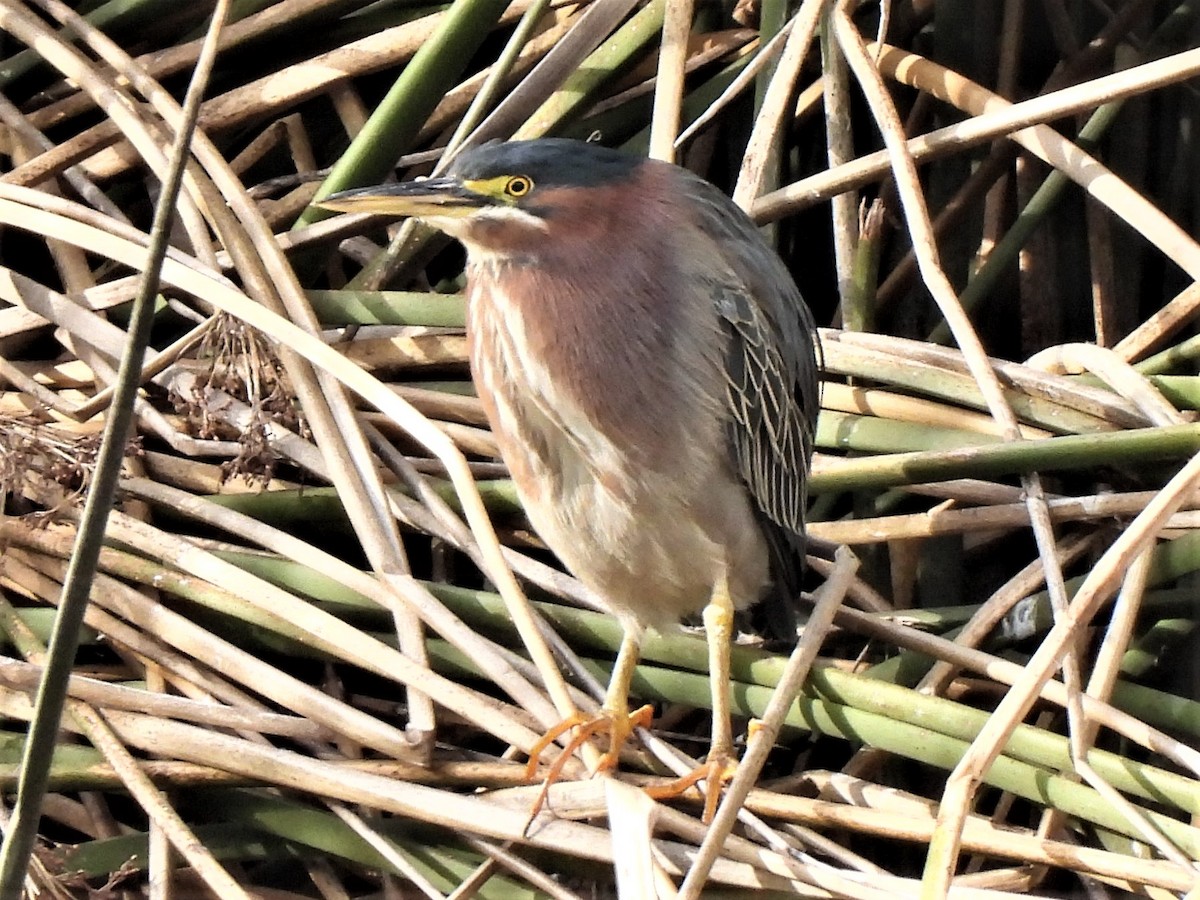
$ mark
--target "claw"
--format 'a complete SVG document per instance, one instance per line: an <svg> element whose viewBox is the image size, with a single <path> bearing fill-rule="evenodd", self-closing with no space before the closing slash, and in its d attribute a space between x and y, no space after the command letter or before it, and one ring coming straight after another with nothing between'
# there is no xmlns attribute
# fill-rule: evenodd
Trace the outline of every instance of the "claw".
<svg viewBox="0 0 1200 900"><path fill-rule="evenodd" d="M713 820L724 785L736 774L737 760L729 753L714 748L709 754L705 761L686 775L664 785L645 789L653 799L669 799L679 796L702 781L706 783L702 821L706 825Z"/></svg>
<svg viewBox="0 0 1200 900"><path fill-rule="evenodd" d="M528 782L536 780L542 753L570 729L579 729L550 765L543 779L542 786L530 812L529 823L535 818L544 805L550 788L558 779L567 762L581 746L595 735L607 732L609 736L609 749L602 755L592 775L616 768L622 747L636 728L647 728L652 722L653 708L647 705L629 713L602 708L596 715L576 713L549 729L531 749L525 776Z"/></svg>

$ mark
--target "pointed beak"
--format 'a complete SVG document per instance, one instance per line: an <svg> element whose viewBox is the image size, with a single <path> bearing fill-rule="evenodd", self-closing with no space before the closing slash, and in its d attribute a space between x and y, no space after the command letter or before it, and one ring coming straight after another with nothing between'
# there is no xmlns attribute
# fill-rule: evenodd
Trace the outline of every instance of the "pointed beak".
<svg viewBox="0 0 1200 900"><path fill-rule="evenodd" d="M317 207L337 212L362 213L400 217L422 217L426 216L465 217L480 209L494 205L494 201L485 195L470 190L453 178L438 177L421 180L354 189L333 194L313 204Z"/></svg>

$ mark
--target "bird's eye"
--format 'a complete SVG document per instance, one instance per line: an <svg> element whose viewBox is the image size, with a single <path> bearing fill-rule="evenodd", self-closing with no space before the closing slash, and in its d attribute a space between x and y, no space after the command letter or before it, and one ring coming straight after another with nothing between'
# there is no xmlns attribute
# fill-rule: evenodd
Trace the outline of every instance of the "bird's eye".
<svg viewBox="0 0 1200 900"><path fill-rule="evenodd" d="M513 176L506 182L504 190L508 196L518 199L525 196L532 190L533 184L532 180L525 176Z"/></svg>

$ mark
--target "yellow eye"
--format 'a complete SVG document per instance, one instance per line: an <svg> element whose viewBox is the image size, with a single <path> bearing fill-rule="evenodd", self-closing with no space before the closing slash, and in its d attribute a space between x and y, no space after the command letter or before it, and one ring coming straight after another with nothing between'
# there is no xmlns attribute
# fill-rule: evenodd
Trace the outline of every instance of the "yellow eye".
<svg viewBox="0 0 1200 900"><path fill-rule="evenodd" d="M505 184L504 190L508 196L518 199L528 194L533 189L533 183L531 179L526 176L512 176Z"/></svg>

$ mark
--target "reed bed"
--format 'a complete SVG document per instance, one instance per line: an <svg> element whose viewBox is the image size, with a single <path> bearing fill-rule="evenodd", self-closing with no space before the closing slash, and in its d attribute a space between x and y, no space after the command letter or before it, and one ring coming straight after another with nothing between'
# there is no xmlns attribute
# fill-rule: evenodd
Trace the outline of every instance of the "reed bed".
<svg viewBox="0 0 1200 900"><path fill-rule="evenodd" d="M265 0L234 2L4 0L0 5L0 711L0 897L203 897L1176 897L1200 892L1200 700L1196 625L1200 535L1197 127L1195 2L933 4L927 0L706 3L622 0ZM564 572L528 529L467 374L460 253L420 225L326 216L309 202L343 188L427 173L464 141L546 135L588 138L686 164L721 185L765 227L822 322L824 389L810 493L812 554L801 640L778 641L751 619L735 648L732 693L746 755L712 827L701 824L699 791L661 802L644 793L707 751L707 653L695 627L648 638L633 689L658 715L612 776L589 778L584 755L570 761L536 817L525 755L568 710L595 706L621 636L603 602Z"/></svg>

